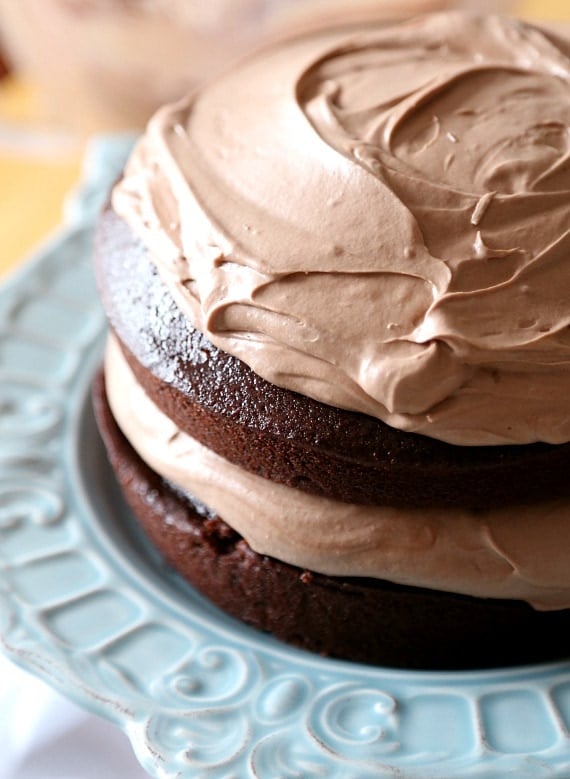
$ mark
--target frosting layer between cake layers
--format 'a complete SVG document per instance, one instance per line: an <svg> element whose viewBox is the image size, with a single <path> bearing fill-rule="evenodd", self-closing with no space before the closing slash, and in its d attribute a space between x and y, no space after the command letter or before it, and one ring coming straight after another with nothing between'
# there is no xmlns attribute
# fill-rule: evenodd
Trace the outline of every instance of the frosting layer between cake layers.
<svg viewBox="0 0 570 779"><path fill-rule="evenodd" d="M242 360L265 379L327 403L377 416L394 427L465 445L570 441L570 209L570 45L516 20L458 13L432 15L391 26L322 33L290 41L249 60L190 97L157 113L141 140L113 197L114 208L147 244L163 278L185 315L217 346Z"/></svg>
<svg viewBox="0 0 570 779"><path fill-rule="evenodd" d="M230 463L183 432L155 406L134 377L115 338L109 338L105 367L107 395L115 421L140 457L162 477L182 488L218 514L257 551L297 566L330 575L372 577L399 583L482 597L526 600L539 610L570 608L570 576L566 544L570 515L570 501L563 500L477 512L457 509L402 509L349 504L311 495L259 477Z"/></svg>

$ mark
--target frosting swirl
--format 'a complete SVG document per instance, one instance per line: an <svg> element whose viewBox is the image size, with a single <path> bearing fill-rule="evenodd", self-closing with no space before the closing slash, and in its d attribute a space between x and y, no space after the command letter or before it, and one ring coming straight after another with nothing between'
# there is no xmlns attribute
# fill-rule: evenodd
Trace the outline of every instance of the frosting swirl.
<svg viewBox="0 0 570 779"><path fill-rule="evenodd" d="M328 403L377 416L395 427L466 445L569 441L570 428L570 45L515 20L459 13L431 15L399 24L314 34L281 45L251 59L196 94L156 114L113 195L114 206L148 245L160 272L185 314L218 347L236 356L268 380Z"/></svg>

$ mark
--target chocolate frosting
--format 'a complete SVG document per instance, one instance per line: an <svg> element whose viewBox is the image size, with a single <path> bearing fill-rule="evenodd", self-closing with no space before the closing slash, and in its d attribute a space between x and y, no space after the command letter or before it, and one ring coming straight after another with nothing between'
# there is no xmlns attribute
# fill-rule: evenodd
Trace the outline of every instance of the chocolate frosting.
<svg viewBox="0 0 570 779"><path fill-rule="evenodd" d="M300 567L330 575L371 577L404 584L481 597L526 600L538 610L570 609L570 572L566 545L562 541L567 535L570 507L568 499L549 500L537 505L518 505L485 511L456 508L402 508L348 504L313 495L272 482L232 464L186 434L158 409L135 379L116 340L109 340L105 364L107 397L116 422L142 460L170 483L190 494L244 537L253 550Z"/></svg>
<svg viewBox="0 0 570 779"><path fill-rule="evenodd" d="M314 34L285 44L252 58L196 94L158 113L141 141L113 198L114 206L149 246L160 272L184 313L215 345L243 360L263 378L330 404L377 416L395 427L466 445L570 441L570 156L570 47L537 29L509 19L459 13L431 15L396 25Z"/></svg>

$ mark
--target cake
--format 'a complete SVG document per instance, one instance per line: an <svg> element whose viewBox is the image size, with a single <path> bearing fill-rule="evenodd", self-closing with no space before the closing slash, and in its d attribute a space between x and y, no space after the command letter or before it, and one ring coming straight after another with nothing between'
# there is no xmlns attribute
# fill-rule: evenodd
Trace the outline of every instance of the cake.
<svg viewBox="0 0 570 779"><path fill-rule="evenodd" d="M111 329L103 369L94 383L95 414L115 473L138 522L169 565L225 611L255 627L312 652L358 662L413 668L482 668L566 658L570 610L570 271L570 167L570 44L550 33L504 17L449 11L388 25L368 25L308 33L261 51L196 92L156 113L136 147L101 216L95 250L98 286Z"/></svg>

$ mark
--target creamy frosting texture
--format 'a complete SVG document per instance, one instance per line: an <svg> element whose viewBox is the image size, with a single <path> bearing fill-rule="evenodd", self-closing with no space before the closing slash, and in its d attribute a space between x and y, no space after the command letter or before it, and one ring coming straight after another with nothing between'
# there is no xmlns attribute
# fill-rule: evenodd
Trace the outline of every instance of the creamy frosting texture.
<svg viewBox="0 0 570 779"><path fill-rule="evenodd" d="M154 470L207 505L240 534L255 551L324 574L350 576L369 576L399 583L484 597L526 600L539 609L570 608L570 571L565 543L570 519L570 504L568 499L478 513L458 510L407 510L346 504L304 493L259 477L228 462L181 431L151 401L133 375L115 340L109 341L106 366L107 395L115 419L139 455Z"/></svg>
<svg viewBox="0 0 570 779"><path fill-rule="evenodd" d="M265 379L331 404L375 415L395 427L466 445L570 441L570 46L514 20L459 13L431 15L397 25L317 34L286 43L253 58L185 100L158 112L138 146L113 197L114 207L146 242L165 282L190 320L220 348L238 357Z"/></svg>

